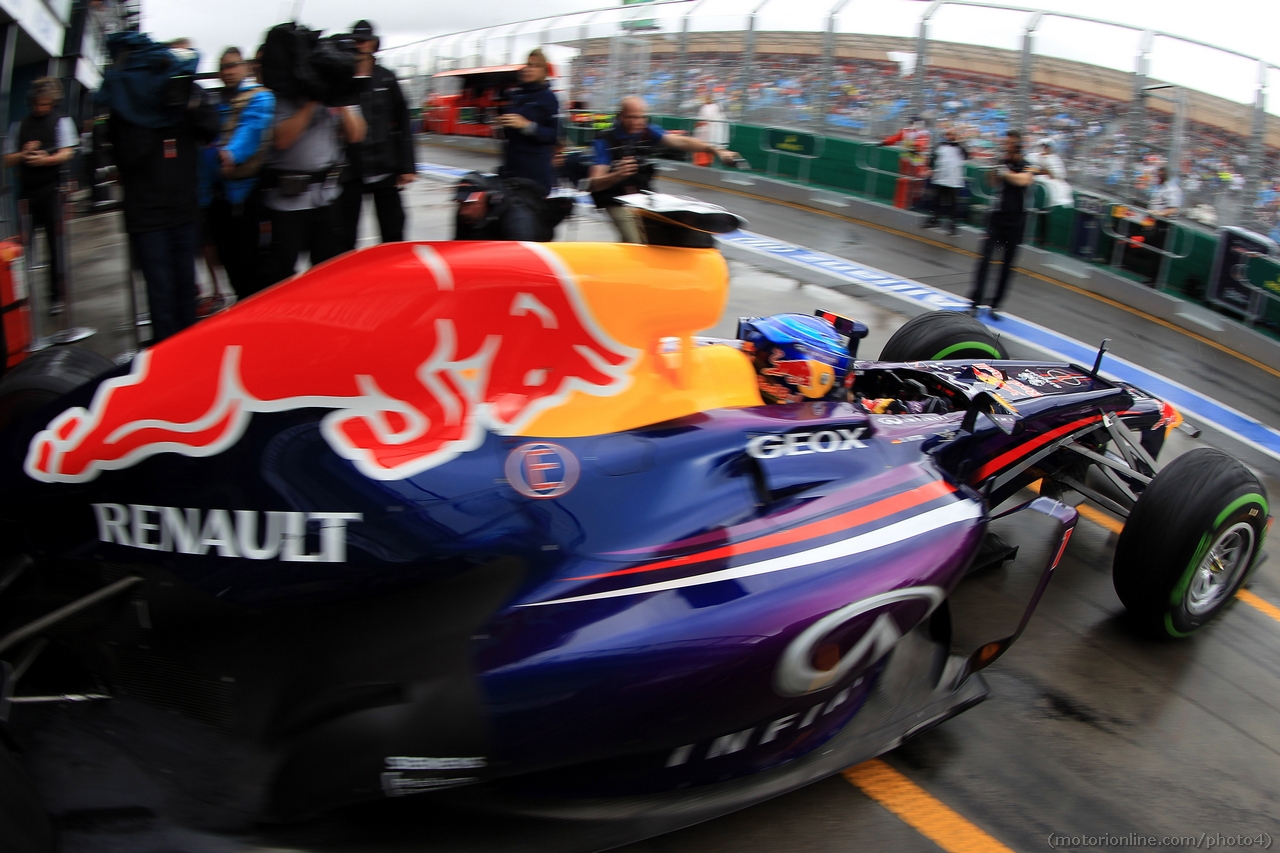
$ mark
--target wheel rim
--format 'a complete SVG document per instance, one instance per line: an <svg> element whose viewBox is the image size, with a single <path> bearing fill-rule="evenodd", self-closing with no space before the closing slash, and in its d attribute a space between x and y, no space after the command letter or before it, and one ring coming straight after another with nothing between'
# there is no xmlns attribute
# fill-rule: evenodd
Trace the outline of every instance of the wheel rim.
<svg viewBox="0 0 1280 853"><path fill-rule="evenodd" d="M1219 535L1196 568L1186 593L1184 602L1187 611L1193 615L1201 616L1220 606L1230 593L1247 567L1252 554L1255 535L1251 525L1242 521L1235 524Z"/></svg>

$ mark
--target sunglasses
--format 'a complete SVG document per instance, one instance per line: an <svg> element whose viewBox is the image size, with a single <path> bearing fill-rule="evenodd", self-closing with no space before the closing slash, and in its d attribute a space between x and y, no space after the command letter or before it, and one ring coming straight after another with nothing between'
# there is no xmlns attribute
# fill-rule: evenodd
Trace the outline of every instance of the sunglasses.
<svg viewBox="0 0 1280 853"><path fill-rule="evenodd" d="M227 70L239 67L245 64L243 60L238 62L225 62L220 64L220 70Z"/></svg>

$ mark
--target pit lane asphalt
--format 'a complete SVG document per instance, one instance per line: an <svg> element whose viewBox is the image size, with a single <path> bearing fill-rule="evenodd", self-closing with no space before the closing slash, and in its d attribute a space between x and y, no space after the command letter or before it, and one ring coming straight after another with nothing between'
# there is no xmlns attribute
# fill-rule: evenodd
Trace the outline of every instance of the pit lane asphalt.
<svg viewBox="0 0 1280 853"><path fill-rule="evenodd" d="M1023 638L985 674L992 691L990 700L885 756L887 762L1002 845L1021 851L1045 848L1048 834L1158 836L1279 832L1280 824L1280 622L1241 601L1199 635L1179 643L1151 643L1128 632L1109 577L1115 533L1084 519ZM133 775L87 734L78 754L46 752L35 768L41 790L62 819L62 850L312 850L316 851L591 850L599 845L589 827L453 814L420 797L340 812L301 826L269 828L249 838L183 830L166 819L161 791L118 784ZM622 849L633 851L936 851L938 846L838 775L751 809ZM1260 371L1253 377L1216 350L1206 352L1158 326L1147 330L1134 315L1062 293L1046 283L1018 277L1009 310L1084 340L1101 339L1093 319L1135 329L1135 338L1114 336L1118 355L1170 365L1168 375L1191 386L1226 376L1257 391L1259 409L1233 405L1276 425L1280 382ZM681 187L676 191L724 204L753 220L753 229L963 293L972 259L869 228L723 194ZM730 305L713 333L731 335L736 316L823 307L857 316L873 328L864 352L872 355L906 318L841 289L818 286L732 262ZM90 342L104 352L124 348L111 320L122 315L119 288L81 276L87 298L82 315L105 331ZM421 183L412 188L411 238L447 239L450 207L443 187ZM1280 605L1280 548L1273 537L1251 589L1267 601ZM109 264L112 242L109 222L79 223L96 264ZM492 166L491 159L431 147L427 159L465 168ZM570 225L578 239L609 239L606 223L590 220ZM1175 434L1166 451L1170 456L1202 443ZM1269 493L1280 497L1280 480L1266 476Z"/></svg>

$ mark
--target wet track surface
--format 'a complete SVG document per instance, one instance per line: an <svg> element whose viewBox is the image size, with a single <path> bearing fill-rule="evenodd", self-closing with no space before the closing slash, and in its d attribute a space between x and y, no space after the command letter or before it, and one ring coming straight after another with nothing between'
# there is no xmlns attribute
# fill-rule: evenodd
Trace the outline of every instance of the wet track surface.
<svg viewBox="0 0 1280 853"><path fill-rule="evenodd" d="M1124 621L1110 573L1118 521L1094 514L1081 520L1060 567L1024 636L986 673L990 699L885 756L884 761L933 798L897 814L882 805L878 783L836 776L766 803L689 828L623 847L631 851L785 851L1047 849L1050 836L1192 836L1280 834L1280 617L1239 600L1211 626L1185 641L1158 643L1136 636ZM286 850L344 851L591 850L621 842L589 825L513 819L462 812L424 796L343 811L306 824L235 834L179 829L165 817L165 790L139 778L89 725L67 725L69 718L88 720L74 707L35 724L34 773L59 821L63 851ZM1227 379L1247 392L1214 395L1273 426L1280 424L1280 379L1155 322L1045 282L1018 276L1007 310L1087 342L1112 336L1116 353L1207 393ZM951 291L967 292L972 257L841 219L766 205L759 201L681 186L677 191L724 204L750 218L758 232L840 255ZM872 328L862 354L873 355L906 317L873 305L851 292L801 282L733 262L730 307L713 333L732 335L736 316L825 307L863 319ZM447 239L449 207L441 187L416 186L410 236ZM1272 537L1250 590L1264 601L1280 606L1280 540ZM490 159L439 148L423 148L421 159L468 168L491 164ZM946 810L974 824L981 846L955 831ZM1203 442L1174 434L1161 461ZM603 222L574 225L578 239L610 234ZM1274 502L1280 491L1275 469L1260 471ZM1104 845L1084 843L1057 849L1103 849ZM1165 849L1208 848L1204 841ZM946 242L941 232L926 232L929 241Z"/></svg>

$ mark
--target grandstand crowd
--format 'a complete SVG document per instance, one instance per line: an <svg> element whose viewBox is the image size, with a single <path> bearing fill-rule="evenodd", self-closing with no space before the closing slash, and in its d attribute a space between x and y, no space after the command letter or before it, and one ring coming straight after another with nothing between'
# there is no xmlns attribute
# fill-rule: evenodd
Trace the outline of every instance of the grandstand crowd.
<svg viewBox="0 0 1280 853"><path fill-rule="evenodd" d="M895 61L847 60L833 66L825 115L821 115L823 78L819 63L807 55L757 54L749 82L744 79L741 53L691 53L687 72L658 62L633 83L658 113L693 116L709 94L733 121L763 124L823 124L827 133L879 139L901 127L912 118L912 81ZM1142 139L1130 140L1129 104L1074 90L1037 84L1032 93L1030 119L1025 129L1029 139L1051 139L1075 187L1117 196L1132 183L1142 196L1154 186L1157 170L1164 165L1172 131L1170 116L1150 110L1144 118ZM1254 200L1242 199L1249 141L1220 127L1189 120L1179 173L1188 217L1211 226L1230 220L1267 234L1280 243L1280 152L1269 148L1264 159L1260 190ZM926 120L954 129L972 157L980 161L999 157L999 140L1009 128L1018 85L1013 79L931 68L925 81ZM584 56L575 61L572 99L600 109L609 71L607 56Z"/></svg>

